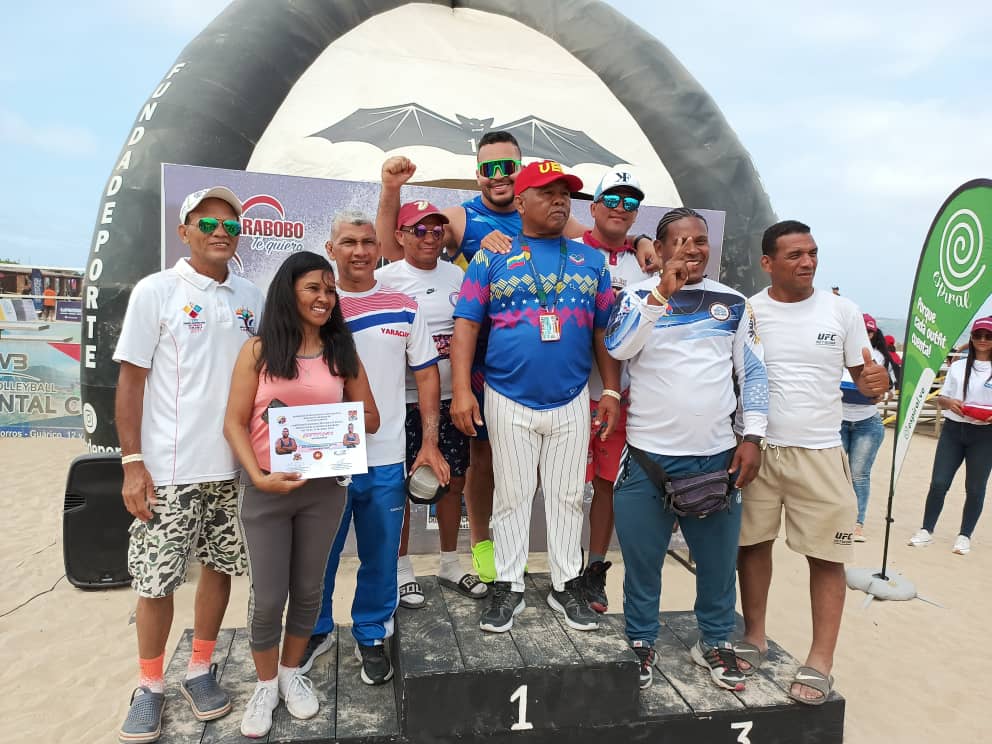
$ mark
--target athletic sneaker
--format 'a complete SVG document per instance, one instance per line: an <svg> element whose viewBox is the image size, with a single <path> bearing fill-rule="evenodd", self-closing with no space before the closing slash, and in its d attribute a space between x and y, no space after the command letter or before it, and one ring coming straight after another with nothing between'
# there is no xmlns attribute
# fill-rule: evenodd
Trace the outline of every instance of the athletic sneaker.
<svg viewBox="0 0 992 744"><path fill-rule="evenodd" d="M910 539L908 545L916 547L928 546L932 541L931 533L928 530L920 528Z"/></svg>
<svg viewBox="0 0 992 744"><path fill-rule="evenodd" d="M312 635L308 642L299 666L299 670L300 674L305 674L310 671L316 658L330 650L334 644L334 639L329 633L321 633Z"/></svg>
<svg viewBox="0 0 992 744"><path fill-rule="evenodd" d="M641 641L633 641L631 644L632 649L639 661L639 685L640 689L645 689L651 686L653 674L652 670L656 657L655 650L647 642Z"/></svg>
<svg viewBox="0 0 992 744"><path fill-rule="evenodd" d="M279 702L278 690L258 684L245 709L240 728L242 735L249 738L261 738L267 735L272 725L272 715Z"/></svg>
<svg viewBox="0 0 992 744"><path fill-rule="evenodd" d="M547 598L547 602L550 607L564 616L566 624L570 627L577 630L593 630L598 628L598 618L587 602L581 575L565 583L563 591L557 591L552 588Z"/></svg>
<svg viewBox="0 0 992 744"><path fill-rule="evenodd" d="M736 656L731 643L724 641L714 646L706 647L701 639L689 650L691 657L695 663L709 670L712 678L719 687L735 691L742 691L745 686L745 674L739 670Z"/></svg>
<svg viewBox="0 0 992 744"><path fill-rule="evenodd" d="M953 546L952 551L954 554L965 555L970 552L970 539L964 535L959 535L956 539Z"/></svg>
<svg viewBox="0 0 992 744"><path fill-rule="evenodd" d="M497 582L493 584L489 605L482 613L480 619L480 628L485 631L501 633L510 630L513 624L513 618L525 609L524 593L512 591L510 582Z"/></svg>
<svg viewBox="0 0 992 744"><path fill-rule="evenodd" d="M154 693L148 687L142 686L135 689L132 694L128 714L119 732L119 740L126 744L144 744L155 741L161 736L161 724L165 701L165 693Z"/></svg>
<svg viewBox="0 0 992 744"><path fill-rule="evenodd" d="M361 673L361 680L368 685L376 685L383 684L391 679L393 675L393 668L383 645L379 644L368 646L356 644L355 656L362 662Z"/></svg>
<svg viewBox="0 0 992 744"><path fill-rule="evenodd" d="M316 715L319 709L319 702L313 690L313 684L311 680L298 671L291 678L286 690L279 689L279 695L285 702L287 710L294 718L302 720L309 719Z"/></svg>
<svg viewBox="0 0 992 744"><path fill-rule="evenodd" d="M231 709L231 702L229 696L219 685L216 679L217 664L212 662L207 673L181 682L180 693L189 703L195 718L201 721L210 721L226 715Z"/></svg>
<svg viewBox="0 0 992 744"><path fill-rule="evenodd" d="M600 614L608 611L608 601L605 588L606 582L606 574L612 563L608 561L596 561L586 567L582 575L583 584L588 602L591 608Z"/></svg>

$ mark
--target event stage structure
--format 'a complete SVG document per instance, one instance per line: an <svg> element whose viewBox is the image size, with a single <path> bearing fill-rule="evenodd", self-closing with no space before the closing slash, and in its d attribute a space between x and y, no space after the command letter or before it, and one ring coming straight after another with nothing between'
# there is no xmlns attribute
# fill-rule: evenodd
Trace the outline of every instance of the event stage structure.
<svg viewBox="0 0 992 744"><path fill-rule="evenodd" d="M711 681L708 672L692 662L687 651L697 636L692 612L662 612L653 685L645 690L638 690L637 661L624 639L622 614L604 615L597 631L582 632L569 629L545 603L550 581L546 574L527 576L526 609L516 619L512 630L504 634L483 633L477 626L482 604L441 586L433 576L419 578L427 599L425 609L398 611L391 651L396 670L392 681L376 688L361 683L353 639L346 626L337 628L334 648L316 660L310 674L322 706L317 716L305 722L291 718L282 704L276 710L268 742L374 744L403 741L412 744L499 743L539 743L600 744L607 742L670 744L681 743L839 744L843 739L845 701L835 690L821 707L804 706L790 700L786 693L799 662L773 641L766 661L741 694L720 690ZM227 717L205 724L198 722L177 692L190 652L192 630L185 631L167 670L167 695L162 744L222 744L246 741L239 731L241 716L256 684L245 629L225 629L217 642L220 681L232 695L234 709Z"/></svg>

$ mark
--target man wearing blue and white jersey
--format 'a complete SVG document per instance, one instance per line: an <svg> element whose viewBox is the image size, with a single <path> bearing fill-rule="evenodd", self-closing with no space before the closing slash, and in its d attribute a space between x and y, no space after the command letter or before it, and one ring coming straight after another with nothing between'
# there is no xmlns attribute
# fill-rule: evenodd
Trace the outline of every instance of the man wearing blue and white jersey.
<svg viewBox="0 0 992 744"><path fill-rule="evenodd" d="M611 356L627 361L630 378L630 406L627 422L627 444L614 495L616 530L625 562L624 605L627 635L641 662L641 687L650 686L661 589L661 571L676 516L667 506L663 491L638 460L643 458L661 466L670 478L729 470L732 480L728 507L702 518L687 516L678 520L697 565L697 599L694 607L701 638L691 649L692 660L708 669L717 686L732 690L743 690L744 680L729 640L735 624L735 565L742 510L739 490L757 475L767 420L768 392L763 356L750 308L742 294L704 276L709 250L706 221L692 209L681 208L669 211L659 222L655 246L665 265L660 279L648 279L627 287L613 309L605 343ZM743 439L739 445L731 422L739 405L734 386L735 374L739 388Z"/></svg>

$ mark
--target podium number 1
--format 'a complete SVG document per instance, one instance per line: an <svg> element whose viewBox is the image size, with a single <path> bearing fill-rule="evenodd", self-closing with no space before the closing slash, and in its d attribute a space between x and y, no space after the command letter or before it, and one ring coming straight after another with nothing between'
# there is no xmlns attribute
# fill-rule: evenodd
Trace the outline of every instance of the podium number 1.
<svg viewBox="0 0 992 744"><path fill-rule="evenodd" d="M512 731L529 730L533 729L533 724L527 720L527 685L525 684L518 687L510 697L510 702L518 702L518 712L517 721L511 725L510 730Z"/></svg>

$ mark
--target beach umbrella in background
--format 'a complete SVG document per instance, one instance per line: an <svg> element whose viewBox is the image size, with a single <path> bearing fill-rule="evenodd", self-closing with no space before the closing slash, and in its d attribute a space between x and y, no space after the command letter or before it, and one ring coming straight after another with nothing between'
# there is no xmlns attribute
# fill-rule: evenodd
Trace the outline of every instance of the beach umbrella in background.
<svg viewBox="0 0 992 744"><path fill-rule="evenodd" d="M473 185L476 142L485 131L500 128L513 130L527 158L554 158L594 185L607 167L630 163L654 205L687 205L726 211L721 279L748 295L767 284L759 263L761 232L776 219L750 158L712 99L661 43L606 4L589 0L454 0L412 3L383 0L238 0L230 5L181 52L139 111L102 192L85 278L81 375L85 437L93 452L117 448L113 409L117 369L111 358L131 289L140 278L161 268L157 243L161 222L161 163L174 163L376 182L385 154L400 151L418 163L417 182L451 186Z"/></svg>
<svg viewBox="0 0 992 744"><path fill-rule="evenodd" d="M882 599L910 599L917 595L911 581L886 570L895 487L923 406L930 394L933 383L952 346L977 315L982 313L992 293L992 179L976 179L963 184L948 197L934 218L922 248L908 312L903 355L902 385L897 414L881 568L877 570L850 568L848 572L848 585Z"/></svg>

